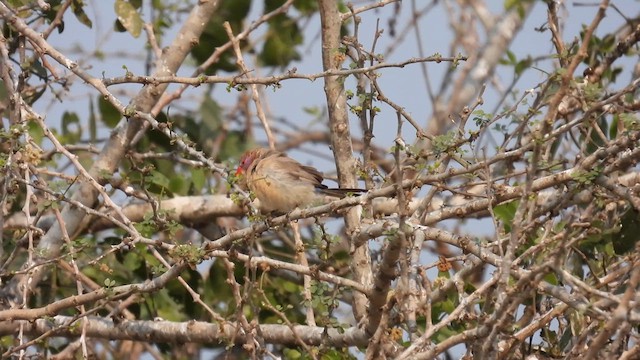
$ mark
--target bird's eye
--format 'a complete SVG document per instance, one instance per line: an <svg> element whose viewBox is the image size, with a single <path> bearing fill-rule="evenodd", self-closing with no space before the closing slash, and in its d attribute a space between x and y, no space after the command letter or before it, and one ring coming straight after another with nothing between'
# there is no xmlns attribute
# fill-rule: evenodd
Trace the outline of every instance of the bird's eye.
<svg viewBox="0 0 640 360"><path fill-rule="evenodd" d="M245 156L241 158L240 163L240 167L247 169L250 164L251 164L252 160L253 159L249 156Z"/></svg>

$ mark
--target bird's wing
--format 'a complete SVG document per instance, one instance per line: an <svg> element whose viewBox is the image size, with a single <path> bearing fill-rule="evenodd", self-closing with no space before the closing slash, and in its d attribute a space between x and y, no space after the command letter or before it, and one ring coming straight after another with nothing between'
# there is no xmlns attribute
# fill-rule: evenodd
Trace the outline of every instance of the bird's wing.
<svg viewBox="0 0 640 360"><path fill-rule="evenodd" d="M275 178L287 182L300 182L317 187L324 187L321 183L323 179L322 174L316 169L310 166L303 165L283 153L274 151L268 153L256 164L255 173L259 176Z"/></svg>
<svg viewBox="0 0 640 360"><path fill-rule="evenodd" d="M300 167L301 171L298 172L300 178L308 181L316 187L326 188L326 186L322 184L324 178L322 174L316 169L314 167L302 165L298 163L296 164Z"/></svg>

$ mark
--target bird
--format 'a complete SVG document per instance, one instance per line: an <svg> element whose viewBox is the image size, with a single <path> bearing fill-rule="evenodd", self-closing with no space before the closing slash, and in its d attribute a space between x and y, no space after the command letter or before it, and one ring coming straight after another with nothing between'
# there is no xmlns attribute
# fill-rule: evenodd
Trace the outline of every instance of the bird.
<svg viewBox="0 0 640 360"><path fill-rule="evenodd" d="M282 152L265 148L257 148L246 152L241 156L239 165L236 170L236 175L240 180L239 184L246 189L250 190L259 201L259 208L261 212L283 214L291 211L296 208L308 206L317 203L322 203L324 196L343 198L349 194L362 193L364 189L344 188L330 188L322 183L324 176L314 167L303 165Z"/></svg>

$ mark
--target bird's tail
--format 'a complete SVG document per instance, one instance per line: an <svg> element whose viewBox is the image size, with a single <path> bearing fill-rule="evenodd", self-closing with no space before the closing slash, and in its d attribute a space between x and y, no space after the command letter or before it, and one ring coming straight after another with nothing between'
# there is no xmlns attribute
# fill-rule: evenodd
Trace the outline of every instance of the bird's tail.
<svg viewBox="0 0 640 360"><path fill-rule="evenodd" d="M350 195L355 196L365 193L367 190L355 188L330 188L321 187L317 188L318 192L324 195L335 197L342 198L346 197Z"/></svg>

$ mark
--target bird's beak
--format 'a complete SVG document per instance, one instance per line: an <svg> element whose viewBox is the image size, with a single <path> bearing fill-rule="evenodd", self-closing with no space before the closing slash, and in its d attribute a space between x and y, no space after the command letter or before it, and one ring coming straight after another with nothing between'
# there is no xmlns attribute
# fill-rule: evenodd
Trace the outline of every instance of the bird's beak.
<svg viewBox="0 0 640 360"><path fill-rule="evenodd" d="M244 169L242 167L238 167L236 170L235 175L238 176L244 174Z"/></svg>

